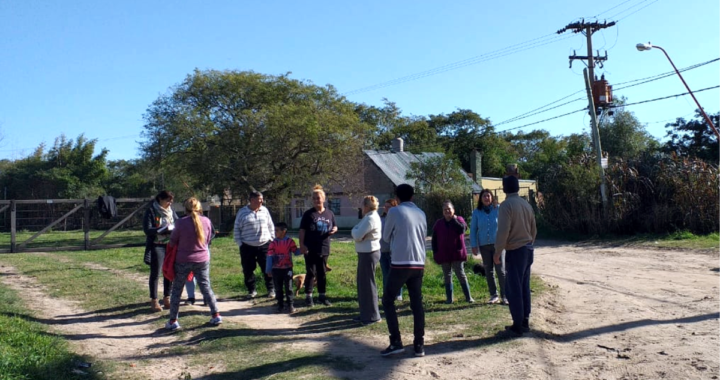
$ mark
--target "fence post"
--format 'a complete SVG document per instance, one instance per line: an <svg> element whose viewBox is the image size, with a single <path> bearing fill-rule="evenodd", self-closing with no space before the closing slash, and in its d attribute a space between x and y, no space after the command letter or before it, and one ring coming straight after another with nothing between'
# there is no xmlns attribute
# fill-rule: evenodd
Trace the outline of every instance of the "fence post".
<svg viewBox="0 0 720 380"><path fill-rule="evenodd" d="M89 250L90 248L89 229L90 231L90 208L89 199L85 198L84 201L84 215L83 219L84 241L84 250Z"/></svg>
<svg viewBox="0 0 720 380"><path fill-rule="evenodd" d="M17 230L16 225L16 207L15 200L11 200L10 202L11 224L11 237L10 252L15 254L16 250L16 234Z"/></svg>

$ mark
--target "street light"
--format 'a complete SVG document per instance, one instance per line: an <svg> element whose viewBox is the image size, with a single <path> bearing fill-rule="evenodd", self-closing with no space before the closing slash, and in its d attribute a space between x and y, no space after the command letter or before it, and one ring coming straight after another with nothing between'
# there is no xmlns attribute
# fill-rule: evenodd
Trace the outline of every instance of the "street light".
<svg viewBox="0 0 720 380"><path fill-rule="evenodd" d="M709 126L711 127L720 142L720 134L714 125L709 117L701 106L691 90L667 53L662 47L648 43L640 43L636 45L637 51L645 51L650 50L654 48L662 51L670 62L672 66L693 99L697 105L698 108L704 117Z"/></svg>

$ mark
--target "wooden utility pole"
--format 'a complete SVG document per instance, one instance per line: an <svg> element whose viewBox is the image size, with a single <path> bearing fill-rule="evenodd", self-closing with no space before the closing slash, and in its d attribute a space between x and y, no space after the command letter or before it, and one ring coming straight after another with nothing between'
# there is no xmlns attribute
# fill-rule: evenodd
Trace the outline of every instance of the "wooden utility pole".
<svg viewBox="0 0 720 380"><path fill-rule="evenodd" d="M601 185L600 189L604 215L607 216L608 210L607 186L602 163L602 152L596 110L592 90L592 84L595 79L594 69L596 61L602 66L602 62L607 61L607 51L604 56L599 56L599 50L597 56L593 56L592 47L592 34L596 31L609 27L614 26L616 22L605 22L601 23L597 22L587 23L584 21L571 23L556 33L561 34L568 30L572 30L575 33L584 32L587 39L587 56L581 56L573 55L569 57L571 66L574 59L587 60L587 69L584 69L584 77L589 103L588 107L591 118L591 135L593 142L593 146L596 153L596 160L600 171Z"/></svg>

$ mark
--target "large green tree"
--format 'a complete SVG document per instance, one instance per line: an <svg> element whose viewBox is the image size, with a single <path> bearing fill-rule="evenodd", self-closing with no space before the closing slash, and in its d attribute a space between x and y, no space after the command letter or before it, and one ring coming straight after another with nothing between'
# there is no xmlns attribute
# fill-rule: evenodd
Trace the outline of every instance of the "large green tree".
<svg viewBox="0 0 720 380"><path fill-rule="evenodd" d="M323 87L291 78L287 75L274 76L245 71L195 71L181 83L155 101L147 110L144 136L147 140L141 145L145 157L168 175L181 176L190 186L206 189L217 194L229 189L236 195L243 195L252 190L264 191L271 197L289 196L291 192L315 182L333 181L341 184L357 176L361 162L362 147L368 135L368 125L361 122L355 110L356 106L338 94L332 86Z"/></svg>

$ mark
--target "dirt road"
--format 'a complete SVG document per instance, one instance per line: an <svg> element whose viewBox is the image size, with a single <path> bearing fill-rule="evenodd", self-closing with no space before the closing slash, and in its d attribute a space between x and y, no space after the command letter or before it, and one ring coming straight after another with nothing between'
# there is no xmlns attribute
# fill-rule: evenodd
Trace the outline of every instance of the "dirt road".
<svg viewBox="0 0 720 380"><path fill-rule="evenodd" d="M399 358L383 359L378 352L388 344L385 335L358 339L346 337L339 333L318 331L298 337L293 344L306 351L329 352L349 358L362 366L362 370L338 371L328 374L353 379L652 379L717 379L720 374L720 314L719 293L720 265L718 253L661 250L642 248L617 248L549 242L538 242L533 270L551 287L543 296L534 298L530 333L519 339L508 340L459 338L450 342L434 342L432 336L433 326L427 326L426 358L414 358L408 354ZM124 320L122 336L118 336L118 321L100 319L66 302L48 297L29 277L18 275L11 267L2 267L2 282L23 292L30 307L53 328L68 335L77 350L108 359L135 361L142 357L142 368L134 368L131 372L152 378L177 378L180 369L196 378L214 379L223 368L217 365L212 372L186 367L187 362L168 363L168 357L155 359L153 354L169 339L152 331L147 324ZM294 328L303 324L299 319L267 314L258 315L248 301L224 303L225 320L234 319L259 330L281 326ZM133 351L123 350L129 337L133 338ZM115 327L108 333L108 323Z"/></svg>
<svg viewBox="0 0 720 380"><path fill-rule="evenodd" d="M383 378L398 379L431 378L458 379L717 379L720 374L720 350L719 257L717 252L672 251L641 248L617 248L549 242L538 242L532 271L552 287L546 296L534 298L531 319L532 334L506 343L490 345L485 340L427 344L427 356L422 359L409 359L398 362L374 359L371 372L354 378Z"/></svg>

